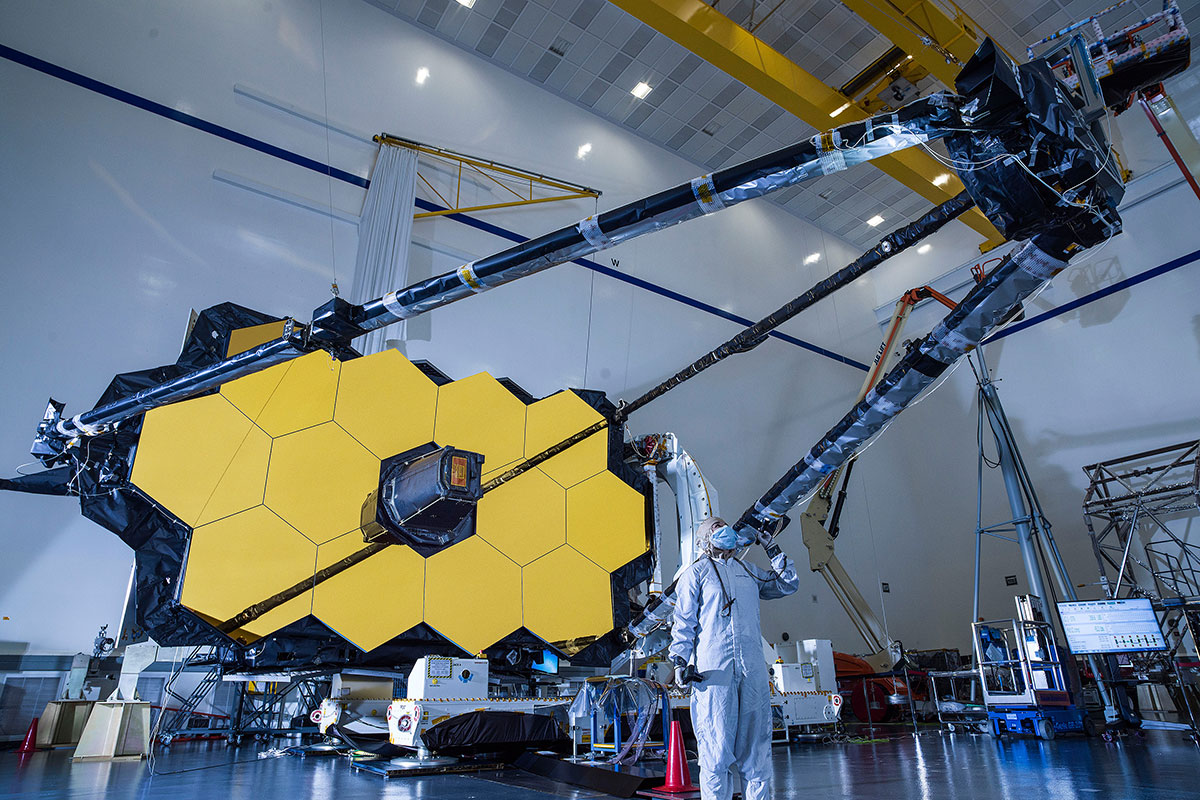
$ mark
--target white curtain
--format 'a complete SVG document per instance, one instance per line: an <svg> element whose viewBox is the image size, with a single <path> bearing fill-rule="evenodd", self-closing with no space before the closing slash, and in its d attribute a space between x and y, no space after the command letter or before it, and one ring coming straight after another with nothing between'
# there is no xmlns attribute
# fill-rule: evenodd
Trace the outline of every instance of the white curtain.
<svg viewBox="0 0 1200 800"><path fill-rule="evenodd" d="M410 148L381 144L371 178L358 227L359 237L351 301L360 304L407 285L408 257L413 221L417 172L417 152ZM366 355L382 351L387 339L404 339L403 321L371 332L355 342L356 349Z"/></svg>

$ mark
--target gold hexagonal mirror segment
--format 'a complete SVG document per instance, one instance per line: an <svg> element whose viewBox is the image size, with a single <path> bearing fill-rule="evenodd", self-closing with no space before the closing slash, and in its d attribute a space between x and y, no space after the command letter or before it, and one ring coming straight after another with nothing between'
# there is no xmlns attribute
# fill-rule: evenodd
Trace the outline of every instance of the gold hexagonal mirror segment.
<svg viewBox="0 0 1200 800"><path fill-rule="evenodd" d="M273 437L278 437L333 420L341 363L323 351L315 351L285 364L287 369L254 419L257 424Z"/></svg>
<svg viewBox="0 0 1200 800"><path fill-rule="evenodd" d="M569 655L573 654L613 628L611 575L568 545L562 546L531 563L523 568L524 588L523 596L524 624L528 630Z"/></svg>
<svg viewBox="0 0 1200 800"><path fill-rule="evenodd" d="M535 468L483 495L477 507L477 535L483 538L519 565L524 565L566 543L566 490Z"/></svg>
<svg viewBox="0 0 1200 800"><path fill-rule="evenodd" d="M434 420L438 397L438 386L396 350L389 349L378 353L346 362L342 367L333 419L378 458L384 459L434 440Z"/></svg>
<svg viewBox="0 0 1200 800"><path fill-rule="evenodd" d="M567 493L567 543L608 572L613 572L644 553L648 549L646 515L646 498L642 493L631 487L614 474L605 471L569 489Z"/></svg>
<svg viewBox="0 0 1200 800"><path fill-rule="evenodd" d="M380 460L334 422L329 422L275 439L266 481L265 504L314 542L321 544L359 528L363 500L378 484Z"/></svg>
<svg viewBox="0 0 1200 800"><path fill-rule="evenodd" d="M603 416L572 391L564 390L529 405L527 412L525 457L530 457L603 420ZM602 430L543 463L539 468L563 487L570 487L607 469L608 461L608 431Z"/></svg>
<svg viewBox="0 0 1200 800"><path fill-rule="evenodd" d="M484 454L483 475L485 482L490 475L523 457L524 449L526 406L517 397L488 373L480 373L439 387L434 438L437 443Z"/></svg>
<svg viewBox="0 0 1200 800"><path fill-rule="evenodd" d="M424 621L443 636L470 654L479 653L522 626L521 567L477 535L461 542L426 559Z"/></svg>
<svg viewBox="0 0 1200 800"><path fill-rule="evenodd" d="M260 458L264 444L260 437L251 435L252 422L221 395L209 395L155 409L145 416L130 477L130 481L189 526L195 526L233 462L243 453L236 470L245 480L255 482L256 478L248 473L265 467L266 461ZM228 508L256 491L255 486L242 487L226 484L227 493L222 496L220 506Z"/></svg>
<svg viewBox="0 0 1200 800"><path fill-rule="evenodd" d="M215 626L237 614L247 607L279 592L312 575L315 570L317 547L265 506L258 506L197 528L191 534L180 603ZM250 643L308 615L312 607L312 595L310 591L275 608L230 634L236 640Z"/></svg>
<svg viewBox="0 0 1200 800"><path fill-rule="evenodd" d="M370 651L420 623L423 617L425 560L406 546L395 545L319 584L314 591L312 613L331 629L364 651ZM317 555L317 569L322 569L364 547L359 532L351 532L320 546Z"/></svg>

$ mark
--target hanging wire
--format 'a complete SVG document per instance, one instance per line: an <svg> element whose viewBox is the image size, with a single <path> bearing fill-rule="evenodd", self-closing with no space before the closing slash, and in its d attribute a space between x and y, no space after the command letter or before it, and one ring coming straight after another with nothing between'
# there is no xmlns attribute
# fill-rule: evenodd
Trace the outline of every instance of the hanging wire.
<svg viewBox="0 0 1200 800"><path fill-rule="evenodd" d="M585 346L585 356L582 386L589 386L588 376L590 363L590 358L591 336L593 324L594 295L595 287L595 278L596 274L595 270L589 270L590 276L588 313L587 320L587 330Z"/></svg>
<svg viewBox="0 0 1200 800"><path fill-rule="evenodd" d="M330 125L328 106L328 91L324 12L323 0L318 0L320 27L321 53L321 63L326 153L326 168L330 234L330 248L331 266L333 277L331 284L331 294L336 297L340 295L336 259L336 249L332 187L333 183L331 158Z"/></svg>
<svg viewBox="0 0 1200 800"><path fill-rule="evenodd" d="M983 412L977 415L977 444L980 457L985 465L992 470L1000 467L1000 459L998 453L995 462L986 456L984 445L983 424ZM982 387L983 378L976 366L973 354L969 354L967 359L978 386ZM982 408L984 401L981 392L977 392L977 400Z"/></svg>
<svg viewBox="0 0 1200 800"><path fill-rule="evenodd" d="M867 525L872 552L881 612L881 620L884 630L884 634L889 646L893 642L888 625L885 599L883 595L882 575L879 568L879 563L875 532L870 507L870 493L867 488L865 480L860 470L857 474L864 499L864 506L867 516Z"/></svg>

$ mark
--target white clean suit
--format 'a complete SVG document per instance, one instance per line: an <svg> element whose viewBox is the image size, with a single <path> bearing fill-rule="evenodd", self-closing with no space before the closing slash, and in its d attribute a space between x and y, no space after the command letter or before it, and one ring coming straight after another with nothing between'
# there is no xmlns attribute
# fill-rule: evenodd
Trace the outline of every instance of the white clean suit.
<svg viewBox="0 0 1200 800"><path fill-rule="evenodd" d="M745 800L767 800L771 794L771 721L769 681L761 640L759 599L775 599L794 593L800 585L793 560L781 552L772 558L773 573L733 558L723 559L704 556L694 563L678 578L669 655L693 662L704 679L692 687L691 716L698 743L702 800L730 800L733 790L732 769L741 773Z"/></svg>

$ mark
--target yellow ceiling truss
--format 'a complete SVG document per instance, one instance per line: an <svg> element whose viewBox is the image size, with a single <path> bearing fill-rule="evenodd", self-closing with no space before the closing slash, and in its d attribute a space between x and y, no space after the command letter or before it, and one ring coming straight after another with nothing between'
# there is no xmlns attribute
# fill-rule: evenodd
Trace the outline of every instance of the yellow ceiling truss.
<svg viewBox="0 0 1200 800"><path fill-rule="evenodd" d="M851 103L837 90L830 87L702 0L609 0L615 5L817 129L824 130L871 116L865 110ZM964 189L957 177L934 157L921 150L911 149L874 160L877 167L932 203L945 202ZM1004 239L980 211L972 209L961 217L962 221L982 235L986 240L980 249L991 249Z"/></svg>
<svg viewBox="0 0 1200 800"><path fill-rule="evenodd" d="M414 220L457 213L469 213L574 199L599 198L601 191L498 162L410 140L384 133L373 137L375 142L388 146L404 147L418 152L422 158L418 163L418 183L444 205L445 209L415 213ZM506 199L495 202L470 204L464 200L464 177L469 185L483 185Z"/></svg>

